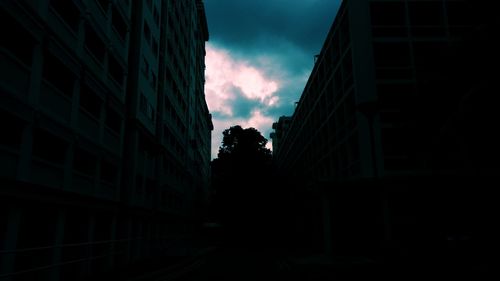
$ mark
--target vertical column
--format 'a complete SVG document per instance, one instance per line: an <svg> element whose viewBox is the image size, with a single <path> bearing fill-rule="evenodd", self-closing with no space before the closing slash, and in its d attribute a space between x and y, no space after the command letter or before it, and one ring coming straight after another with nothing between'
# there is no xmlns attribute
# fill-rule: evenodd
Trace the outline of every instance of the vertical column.
<svg viewBox="0 0 500 281"><path fill-rule="evenodd" d="M5 240L0 242L4 244L3 248L5 252L1 254L0 265L0 276L5 274L13 273L15 266L15 257L16 259L15 251L17 248L17 241L19 234L19 228L22 215L22 210L18 207L13 207L9 209L7 217L7 224L5 236ZM13 279L10 277L2 277L1 281L9 281Z"/></svg>
<svg viewBox="0 0 500 281"><path fill-rule="evenodd" d="M110 234L110 240L114 242L110 242L110 249L109 253L110 253L108 261L109 268L113 268L114 267L116 252L116 238L117 218L116 214L113 214L111 219Z"/></svg>
<svg viewBox="0 0 500 281"><path fill-rule="evenodd" d="M331 255L332 253L332 237L331 226L330 205L330 201L326 194L324 190L322 190L322 194L321 198L322 202L323 220L324 242L324 250L326 255Z"/></svg>
<svg viewBox="0 0 500 281"><path fill-rule="evenodd" d="M89 225L87 234L88 236L88 242L89 242L86 253L86 258L87 258L86 262L85 271L84 271L87 275L88 276L92 274L93 250L92 251L94 239L95 219L95 215L93 214L89 214Z"/></svg>
<svg viewBox="0 0 500 281"><path fill-rule="evenodd" d="M54 236L55 238L52 256L52 265L56 265L51 269L50 276L50 280L56 281L60 280L60 275L62 266L58 264L62 263L62 249L61 245L63 244L64 233L65 217L66 216L63 210L59 210L57 214L57 218L55 232Z"/></svg>

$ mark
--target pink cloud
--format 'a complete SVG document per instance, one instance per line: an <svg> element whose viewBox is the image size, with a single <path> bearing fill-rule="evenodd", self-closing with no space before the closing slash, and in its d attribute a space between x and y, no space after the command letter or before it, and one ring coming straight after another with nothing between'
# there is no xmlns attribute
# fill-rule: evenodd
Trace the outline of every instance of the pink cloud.
<svg viewBox="0 0 500 281"><path fill-rule="evenodd" d="M210 110L214 115L213 121L214 125L214 130L212 133L212 158L216 157L221 144L222 134L223 130L235 125L239 125L245 128L253 127L260 131L264 137L268 138L267 134L270 130L274 121L272 117L264 114L262 108L277 106L280 102L277 92L280 87L280 81L266 76L264 71L251 65L247 61L235 59L229 51L217 48L207 43L206 52L206 79L205 90L207 103ZM253 109L248 120L234 115L233 104L237 98L244 98L258 102L258 108ZM241 93L236 93L236 88Z"/></svg>

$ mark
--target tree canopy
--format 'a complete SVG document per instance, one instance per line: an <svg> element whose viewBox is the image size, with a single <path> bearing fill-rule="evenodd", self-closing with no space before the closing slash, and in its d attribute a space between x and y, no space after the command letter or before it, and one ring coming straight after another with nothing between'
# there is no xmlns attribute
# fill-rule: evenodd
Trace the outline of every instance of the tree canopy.
<svg viewBox="0 0 500 281"><path fill-rule="evenodd" d="M254 226L257 224L262 224L263 218L268 217L266 206L270 197L270 189L268 185L268 180L270 175L272 155L270 150L266 148L267 139L263 137L259 131L254 128L248 128L244 129L240 126L236 125L231 127L223 132L223 139L218 154L218 158L213 160L212 165L212 186L215 193L213 205L218 216L225 226L233 230L233 231L242 227L247 230L241 232L250 231L243 226L249 224Z"/></svg>
<svg viewBox="0 0 500 281"><path fill-rule="evenodd" d="M244 129L241 126L237 125L231 127L223 132L223 137L222 144L219 150L218 157L220 159L225 159L230 158L234 160L247 161L255 159L268 160L271 158L271 151L266 148L267 139L263 137L259 131L252 127Z"/></svg>

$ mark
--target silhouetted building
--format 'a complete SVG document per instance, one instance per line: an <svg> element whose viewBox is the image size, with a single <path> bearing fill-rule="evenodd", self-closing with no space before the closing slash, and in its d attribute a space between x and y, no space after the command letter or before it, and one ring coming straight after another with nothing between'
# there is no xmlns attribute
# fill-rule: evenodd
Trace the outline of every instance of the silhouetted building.
<svg viewBox="0 0 500 281"><path fill-rule="evenodd" d="M492 105L495 98L487 94L494 86L484 64L495 56L492 40L494 15L484 6L472 1L365 1L343 1L307 83L286 134L279 143L274 159L277 170L291 179L297 194L310 194L311 202L303 195L296 195L298 204L304 204L298 228L316 231L309 237L302 237L314 248L353 253L377 246L383 239L416 245L423 241L446 242L444 236L437 239L435 235L449 231L443 226L433 229L446 206L432 205L433 210L424 210L422 206L451 191L442 185L451 185L456 187L454 192L459 193L460 176L468 175L475 179L498 175L498 138L487 128L495 126ZM437 184L442 187L431 195L423 191L423 186ZM412 190L394 195L393 189ZM474 129L471 124L476 124L482 129ZM444 179L437 183L436 178Z"/></svg>
<svg viewBox="0 0 500 281"><path fill-rule="evenodd" d="M84 1L62 0L20 1L8 0L0 3L1 34L0 121L2 132L0 142L0 280L72 280L101 273L156 256L182 254L204 205L209 178L211 119L204 97L204 57L208 31L202 0L175 1L171 0L125 1L94 0Z"/></svg>
<svg viewBox="0 0 500 281"><path fill-rule="evenodd" d="M273 123L272 127L275 131L270 134L270 138L272 139L273 151L274 156L277 152L280 146L280 144L282 140L286 133L292 119L290 116L281 116L278 121L278 122Z"/></svg>

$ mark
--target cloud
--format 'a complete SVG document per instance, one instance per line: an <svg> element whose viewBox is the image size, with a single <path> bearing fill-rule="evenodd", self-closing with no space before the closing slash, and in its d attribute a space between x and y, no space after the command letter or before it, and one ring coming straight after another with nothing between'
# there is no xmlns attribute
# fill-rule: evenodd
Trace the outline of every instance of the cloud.
<svg viewBox="0 0 500 281"><path fill-rule="evenodd" d="M240 60L232 57L230 52L226 50L217 48L207 44L206 69L206 82L205 86L206 98L209 108L213 115L214 130L212 133L212 157L216 157L221 141L222 131L234 125L239 125L243 127L253 127L260 131L267 138L274 119L274 116L266 114L274 108L279 108L280 104L280 97L276 95L280 87L281 82L279 80L280 75L276 75L276 79L266 74L265 69L252 66L247 60Z"/></svg>
<svg viewBox="0 0 500 281"><path fill-rule="evenodd" d="M282 0L258 0L246 1L224 0L205 0L209 29L212 39L233 49L246 49L265 48L269 38L278 38L278 40L286 40L307 52L315 48L320 48L323 41L337 11L340 1L330 0L302 0L298 1Z"/></svg>
<svg viewBox="0 0 500 281"><path fill-rule="evenodd" d="M250 1L220 0L205 0L205 4L210 35L210 40L207 45L206 68L206 99L214 119L213 144L212 157L217 155L223 130L235 125L256 127L267 139L271 130L272 123L281 116L293 114L294 104L300 97L314 64L314 57L320 50L340 4L341 0L302 0L298 1L282 0L254 0Z"/></svg>

